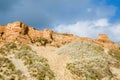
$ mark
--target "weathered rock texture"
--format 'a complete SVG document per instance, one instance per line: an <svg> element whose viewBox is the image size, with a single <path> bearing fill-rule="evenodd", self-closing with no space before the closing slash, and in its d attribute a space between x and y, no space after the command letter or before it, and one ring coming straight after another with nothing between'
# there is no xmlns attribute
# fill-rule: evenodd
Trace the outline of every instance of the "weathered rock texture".
<svg viewBox="0 0 120 80"><path fill-rule="evenodd" d="M25 23L17 21L16 22L10 23L6 25L2 26L1 24L0 27L0 42L3 43L9 42L24 43L36 43L36 40L39 39L43 38L47 40L48 41L47 44L48 45L59 47L63 45L67 44L73 41L78 40L82 41L95 42L99 44L104 47L109 48L120 48L120 46L117 44L113 42L108 38L106 34L100 34L97 39L93 39L85 37L81 37L75 36L71 34L67 34L65 33L63 34L57 33L51 30L46 29L42 31L41 30L37 30L34 28L30 26L27 26Z"/></svg>

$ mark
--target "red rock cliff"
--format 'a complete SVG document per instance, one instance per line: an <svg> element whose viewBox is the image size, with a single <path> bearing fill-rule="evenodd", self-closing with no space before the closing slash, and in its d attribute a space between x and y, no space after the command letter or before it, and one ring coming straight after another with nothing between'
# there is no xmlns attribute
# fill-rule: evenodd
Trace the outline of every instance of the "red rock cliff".
<svg viewBox="0 0 120 80"><path fill-rule="evenodd" d="M69 43L76 40L86 41L93 42L97 43L104 47L111 48L120 48L119 45L111 41L106 34L100 34L97 39L94 39L82 37L75 36L71 34L67 34L65 33L63 34L57 33L51 30L46 29L42 31L41 30L37 30L32 27L28 26L25 23L17 21L16 22L10 23L4 26L0 25L0 43L12 42L21 43L34 43L35 41L36 40L40 38L44 38L48 40L49 41L50 41L49 45L55 46L58 47Z"/></svg>

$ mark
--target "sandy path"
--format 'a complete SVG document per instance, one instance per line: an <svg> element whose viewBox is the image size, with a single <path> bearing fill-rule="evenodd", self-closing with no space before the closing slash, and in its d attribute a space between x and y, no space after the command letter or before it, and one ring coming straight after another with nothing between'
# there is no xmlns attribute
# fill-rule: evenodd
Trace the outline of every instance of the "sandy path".
<svg viewBox="0 0 120 80"><path fill-rule="evenodd" d="M42 46L39 47L35 46L31 46L33 49L34 50L41 56L43 56L43 57L48 59L48 63L49 63L51 69L54 71L55 75L55 80L76 80L74 79L73 78L73 77L71 73L66 69L66 63L69 63L70 61L68 57L64 55L60 55L56 54L56 49L58 48L48 46L46 47L40 47Z"/></svg>

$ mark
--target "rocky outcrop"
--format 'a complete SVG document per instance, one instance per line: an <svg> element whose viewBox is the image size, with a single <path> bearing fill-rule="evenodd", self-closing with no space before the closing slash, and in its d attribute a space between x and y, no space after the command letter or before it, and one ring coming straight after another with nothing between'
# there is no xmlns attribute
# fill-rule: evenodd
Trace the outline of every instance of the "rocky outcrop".
<svg viewBox="0 0 120 80"><path fill-rule="evenodd" d="M105 34L99 34L98 38L95 39L95 42L99 44L105 48L114 49L120 49L120 45L110 40L110 38Z"/></svg>
<svg viewBox="0 0 120 80"><path fill-rule="evenodd" d="M23 43L21 42L25 43L23 42L28 43L30 42L29 36L28 38L27 34L28 32L28 28L24 23L20 22L17 21L17 22L10 23L5 26L2 27L3 30L1 30L2 34L2 38L3 42L18 42Z"/></svg>
<svg viewBox="0 0 120 80"><path fill-rule="evenodd" d="M0 39L4 33L5 29L5 27L0 25Z"/></svg>
<svg viewBox="0 0 120 80"><path fill-rule="evenodd" d="M34 28L30 26L27 26L25 23L17 21L16 22L10 23L4 26L0 26L0 33L2 37L1 40L2 38L2 42L12 42L25 43L29 43L33 42L38 39L40 38L44 38L48 40L49 42L50 40L51 45L56 46L54 45L60 46L64 44L66 44L74 40L75 40L76 37L70 34L60 34L55 32L51 30L46 29L42 31L41 30L37 30Z"/></svg>
<svg viewBox="0 0 120 80"><path fill-rule="evenodd" d="M99 34L98 39L97 37L96 41L109 43L112 42L108 37L106 34Z"/></svg>
<svg viewBox="0 0 120 80"><path fill-rule="evenodd" d="M10 23L4 26L1 25L0 28L0 43L12 42L21 43L35 43L35 41L42 41L39 39L47 39L48 42L47 45L56 46L54 47L59 47L66 44L71 43L71 42L76 40L83 41L91 42L95 42L101 45L102 46L109 48L120 48L119 45L111 41L106 34L100 34L97 39L93 39L85 37L81 37L75 36L71 34L63 33L64 34L57 33L52 30L44 29L43 31L41 30L37 30L34 28L30 26L27 26L25 23L17 21L16 22Z"/></svg>
<svg viewBox="0 0 120 80"><path fill-rule="evenodd" d="M7 24L6 28L10 31L11 30L13 32L18 32L20 34L24 35L28 33L28 27L26 26L27 25L21 22L16 21L16 22L11 23Z"/></svg>

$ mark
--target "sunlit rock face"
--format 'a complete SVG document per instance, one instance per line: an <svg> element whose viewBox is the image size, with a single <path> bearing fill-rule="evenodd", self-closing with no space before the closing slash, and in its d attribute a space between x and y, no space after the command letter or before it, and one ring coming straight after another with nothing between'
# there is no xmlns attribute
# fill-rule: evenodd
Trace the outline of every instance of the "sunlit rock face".
<svg viewBox="0 0 120 80"><path fill-rule="evenodd" d="M99 34L98 38L95 40L103 42L109 42L107 43L112 42L106 34Z"/></svg>
<svg viewBox="0 0 120 80"><path fill-rule="evenodd" d="M52 30L45 29L43 30L38 30L33 27L29 26L22 22L16 21L17 22L10 23L6 25L2 26L4 25L0 25L0 42L3 43L9 42L24 43L36 43L37 40L37 44L46 40L45 44L46 46L46 42L48 46L49 45L59 47L66 44L71 43L73 41L79 40L80 41L95 42L101 45L102 46L109 48L120 48L119 45L111 41L107 35L105 34L99 34L98 38L94 39L89 38L85 37L73 36L75 35L64 33L60 34L60 33L55 32Z"/></svg>

